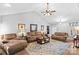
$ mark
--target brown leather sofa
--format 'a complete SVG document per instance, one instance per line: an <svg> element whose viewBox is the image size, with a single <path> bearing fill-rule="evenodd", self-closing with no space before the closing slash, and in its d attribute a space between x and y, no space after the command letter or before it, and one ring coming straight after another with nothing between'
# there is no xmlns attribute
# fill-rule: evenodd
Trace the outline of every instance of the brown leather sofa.
<svg viewBox="0 0 79 59"><path fill-rule="evenodd" d="M42 37L41 32L27 32L27 42L33 42L37 40L37 38L38 38Z"/></svg>
<svg viewBox="0 0 79 59"><path fill-rule="evenodd" d="M17 38L17 37L16 33L12 33L10 34L0 35L0 39L3 40L3 39L8 40L12 39Z"/></svg>
<svg viewBox="0 0 79 59"><path fill-rule="evenodd" d="M64 32L55 32L55 33L51 35L51 39L62 41L66 41L67 37L68 37L68 33Z"/></svg>
<svg viewBox="0 0 79 59"><path fill-rule="evenodd" d="M0 46L2 46L4 50L5 50L7 54L14 54L18 52L27 47L27 42L28 41L24 40L17 38L17 37L16 33L13 33L9 34L5 34L5 36L3 35L0 36L2 41L1 43L4 43L1 45ZM4 39L5 39L5 40L4 41ZM2 50L1 49L1 51L2 51Z"/></svg>
<svg viewBox="0 0 79 59"><path fill-rule="evenodd" d="M22 36L17 36L17 34L15 33L9 33L11 34L0 35L0 40L4 40L2 39L9 40L15 39L18 40L16 39L22 40L23 39Z"/></svg>
<svg viewBox="0 0 79 59"><path fill-rule="evenodd" d="M12 33L10 34L6 34L4 35L4 39L9 40L11 40L17 38L17 37L16 33Z"/></svg>
<svg viewBox="0 0 79 59"><path fill-rule="evenodd" d="M33 42L38 40L36 39L39 39L43 37L45 39L50 39L45 33L37 32L28 32L27 35L27 42L30 42L28 43Z"/></svg>

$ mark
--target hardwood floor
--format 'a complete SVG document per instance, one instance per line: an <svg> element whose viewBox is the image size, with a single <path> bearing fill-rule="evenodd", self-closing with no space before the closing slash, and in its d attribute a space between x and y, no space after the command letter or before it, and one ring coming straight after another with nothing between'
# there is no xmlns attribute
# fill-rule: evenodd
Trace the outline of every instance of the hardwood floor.
<svg viewBox="0 0 79 59"><path fill-rule="evenodd" d="M73 42L71 40L70 42L66 42L71 45L70 49L69 49L65 51L65 55L79 55L79 48L74 47L73 49Z"/></svg>
<svg viewBox="0 0 79 59"><path fill-rule="evenodd" d="M75 48L75 46L73 49L73 42L71 41L66 41L68 42L64 42L70 44L71 48L70 46L70 49L66 50L64 54L65 55L79 55L79 48ZM21 51L17 53L15 54L17 55L29 55L28 51L26 51L25 49Z"/></svg>

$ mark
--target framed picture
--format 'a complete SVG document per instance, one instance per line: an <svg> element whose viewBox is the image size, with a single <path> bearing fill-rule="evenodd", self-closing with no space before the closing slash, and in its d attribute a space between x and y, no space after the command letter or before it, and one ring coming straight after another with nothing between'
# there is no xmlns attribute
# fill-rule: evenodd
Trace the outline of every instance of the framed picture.
<svg viewBox="0 0 79 59"><path fill-rule="evenodd" d="M19 31L20 30L24 30L25 28L25 24L19 23L18 26Z"/></svg>
<svg viewBox="0 0 79 59"><path fill-rule="evenodd" d="M30 24L30 32L36 32L37 30L37 24Z"/></svg>
<svg viewBox="0 0 79 59"><path fill-rule="evenodd" d="M41 31L45 30L44 29L44 25L41 25Z"/></svg>

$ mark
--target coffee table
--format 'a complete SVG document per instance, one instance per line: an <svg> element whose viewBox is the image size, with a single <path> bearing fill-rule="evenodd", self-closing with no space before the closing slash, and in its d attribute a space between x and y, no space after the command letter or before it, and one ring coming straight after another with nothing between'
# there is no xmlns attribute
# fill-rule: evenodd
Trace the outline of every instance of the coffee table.
<svg viewBox="0 0 79 59"><path fill-rule="evenodd" d="M37 38L37 43L42 44L48 43L49 41L49 39L41 38Z"/></svg>

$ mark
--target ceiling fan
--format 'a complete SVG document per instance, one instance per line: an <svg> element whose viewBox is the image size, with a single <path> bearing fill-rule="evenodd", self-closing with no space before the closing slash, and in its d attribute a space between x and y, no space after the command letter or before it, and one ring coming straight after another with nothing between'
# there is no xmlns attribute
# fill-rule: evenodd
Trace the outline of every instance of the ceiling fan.
<svg viewBox="0 0 79 59"><path fill-rule="evenodd" d="M57 11L49 9L49 3L47 3L46 6L46 10L40 13L43 13L45 15L51 15L55 12Z"/></svg>

